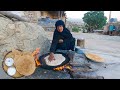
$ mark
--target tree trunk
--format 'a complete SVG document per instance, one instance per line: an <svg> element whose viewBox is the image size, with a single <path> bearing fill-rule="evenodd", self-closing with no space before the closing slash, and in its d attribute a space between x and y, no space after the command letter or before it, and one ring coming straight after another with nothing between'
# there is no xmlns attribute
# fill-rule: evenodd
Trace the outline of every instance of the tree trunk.
<svg viewBox="0 0 120 90"><path fill-rule="evenodd" d="M20 21L30 22L29 21L29 20L25 18L19 16L10 12L11 11L0 11L0 15L1 14L11 19L15 18L16 19Z"/></svg>

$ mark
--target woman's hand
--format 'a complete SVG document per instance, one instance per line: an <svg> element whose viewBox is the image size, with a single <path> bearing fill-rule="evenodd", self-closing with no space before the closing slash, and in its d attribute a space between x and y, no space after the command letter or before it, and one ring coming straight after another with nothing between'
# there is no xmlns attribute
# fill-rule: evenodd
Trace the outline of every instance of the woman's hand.
<svg viewBox="0 0 120 90"><path fill-rule="evenodd" d="M59 39L59 43L63 43L63 40L61 39Z"/></svg>
<svg viewBox="0 0 120 90"><path fill-rule="evenodd" d="M48 58L49 61L55 60L54 55L55 54L51 52Z"/></svg>

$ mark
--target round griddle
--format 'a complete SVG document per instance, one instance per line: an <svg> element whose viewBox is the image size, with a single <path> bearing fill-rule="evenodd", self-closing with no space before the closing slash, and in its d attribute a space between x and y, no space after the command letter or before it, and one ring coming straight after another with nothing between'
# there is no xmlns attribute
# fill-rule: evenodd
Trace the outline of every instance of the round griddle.
<svg viewBox="0 0 120 90"><path fill-rule="evenodd" d="M49 53L45 54L39 57L39 60L41 64L40 67L45 69L52 70L55 68L65 65L68 63L69 63L70 59L65 53L60 52L56 52L53 54L61 54L65 57L65 61L60 64L61 65L54 66L50 66L45 63L45 59L43 59L51 53Z"/></svg>

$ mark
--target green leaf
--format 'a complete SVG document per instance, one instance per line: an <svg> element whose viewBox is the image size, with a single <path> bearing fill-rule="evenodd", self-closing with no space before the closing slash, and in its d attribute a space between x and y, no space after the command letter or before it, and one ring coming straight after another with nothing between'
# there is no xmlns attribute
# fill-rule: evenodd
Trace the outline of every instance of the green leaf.
<svg viewBox="0 0 120 90"><path fill-rule="evenodd" d="M84 22L89 26L87 27L93 27L93 29L99 29L103 27L106 23L107 21L107 17L104 16L104 11L92 11L85 13L83 18L82 18Z"/></svg>

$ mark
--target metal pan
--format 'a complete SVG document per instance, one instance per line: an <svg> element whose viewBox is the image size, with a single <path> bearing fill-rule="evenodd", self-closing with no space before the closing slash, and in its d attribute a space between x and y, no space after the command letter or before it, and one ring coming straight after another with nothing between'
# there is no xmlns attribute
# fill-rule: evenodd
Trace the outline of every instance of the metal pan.
<svg viewBox="0 0 120 90"><path fill-rule="evenodd" d="M57 54L61 54L65 57L65 61L60 64L61 65L54 66L50 66L45 63L45 59L43 59L51 53L49 53L45 54L39 57L39 60L41 64L40 67L45 69L52 70L55 68L65 65L68 63L69 63L70 59L66 54L59 52L54 53Z"/></svg>

